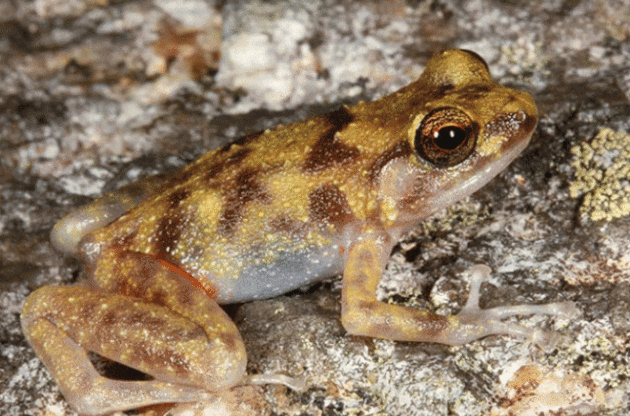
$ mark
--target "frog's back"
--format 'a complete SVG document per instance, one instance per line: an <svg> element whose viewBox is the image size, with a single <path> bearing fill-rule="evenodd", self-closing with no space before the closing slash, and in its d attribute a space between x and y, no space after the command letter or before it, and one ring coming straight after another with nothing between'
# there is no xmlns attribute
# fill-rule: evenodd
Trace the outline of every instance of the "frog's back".
<svg viewBox="0 0 630 416"><path fill-rule="evenodd" d="M504 160L511 160L527 141L512 131L521 122L510 112L520 110L521 103L531 99L491 82L484 63L475 55L456 50L433 60L421 78L399 91L371 103L360 103L353 107L345 107L326 115L268 130L207 154L186 168L160 191L103 229L96 231L84 240L83 253L102 251L101 247L142 253L174 265L197 279L214 285L219 301L226 302L273 296L341 271L345 254L354 240L371 230L385 231L394 239L426 216L477 188L489 179L479 180L478 173L485 169L489 178L510 161L500 163L494 170L486 168L512 146L512 135L520 147ZM445 126L465 131L465 141L452 148L440 148L433 135Z"/></svg>
<svg viewBox="0 0 630 416"><path fill-rule="evenodd" d="M371 163L365 149L346 144L338 133L353 121L351 113L344 107L337 111L302 123L294 123L248 137L205 155L171 179L168 185L108 226L94 232L84 242L82 251L94 251L93 245L97 242L123 250L143 253L170 262L196 277L213 283L220 301L225 302L275 296L313 281L338 273L342 270L344 247L352 236L351 224L357 229L357 216L366 217L365 194L370 192L369 179L365 173Z"/></svg>

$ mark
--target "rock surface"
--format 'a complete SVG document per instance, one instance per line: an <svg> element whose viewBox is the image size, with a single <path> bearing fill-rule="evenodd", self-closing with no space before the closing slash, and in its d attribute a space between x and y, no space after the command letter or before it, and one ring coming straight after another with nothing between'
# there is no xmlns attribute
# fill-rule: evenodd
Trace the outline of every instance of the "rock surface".
<svg viewBox="0 0 630 416"><path fill-rule="evenodd" d="M630 1L516 2L410 1L227 1L219 8L209 0L173 1L17 0L0 4L0 306L0 415L74 415L20 332L19 311L27 295L40 285L76 282L81 265L53 251L47 238L51 227L60 217L100 194L144 176L178 168L204 152L246 134L391 92L416 79L431 54L449 47L472 49L485 58L498 81L534 94L542 117L530 146L505 172L469 199L428 221L396 248L382 283L382 299L448 313L464 305L467 288L461 272L474 263L490 265L494 275L482 289L482 307L567 300L575 301L584 314L575 320L523 318L520 324L557 330L571 340L548 352L527 341L508 337L491 337L460 347L392 342L347 336L339 321L339 278L275 299L230 308L248 346L251 373L280 372L305 379L310 389L300 394L277 386L255 387L241 394L232 414L289 415L449 415L628 414L630 304L630 120Z"/></svg>

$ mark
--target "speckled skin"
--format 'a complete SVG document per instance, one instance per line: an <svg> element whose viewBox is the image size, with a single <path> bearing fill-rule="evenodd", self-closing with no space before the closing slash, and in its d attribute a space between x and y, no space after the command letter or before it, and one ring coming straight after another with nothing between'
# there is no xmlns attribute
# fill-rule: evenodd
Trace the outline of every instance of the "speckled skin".
<svg viewBox="0 0 630 416"><path fill-rule="evenodd" d="M236 327L217 304L272 297L328 276L343 273L342 322L348 333L399 340L424 341L459 344L494 333L523 333L493 322L479 310L452 318L376 301L375 290L392 248L401 235L434 212L474 192L509 164L526 146L537 122L537 110L530 95L497 85L490 78L486 64L472 52L452 50L434 56L420 79L399 91L371 103L342 108L330 114L275 128L243 139L205 155L169 180L152 182L138 195L126 190L111 194L61 221L53 231L52 242L61 250L80 254L85 261L88 279L85 284L69 287L47 286L29 296L21 316L26 336L59 384L63 394L81 413L100 414L155 403L200 400L217 391L245 382L245 350ZM84 354L88 349L154 376L154 381L121 382L98 376Z"/></svg>

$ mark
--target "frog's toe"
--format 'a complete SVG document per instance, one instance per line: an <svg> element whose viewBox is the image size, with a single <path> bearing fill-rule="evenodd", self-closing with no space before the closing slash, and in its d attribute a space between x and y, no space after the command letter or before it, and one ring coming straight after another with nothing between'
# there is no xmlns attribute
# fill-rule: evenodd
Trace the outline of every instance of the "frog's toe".
<svg viewBox="0 0 630 416"><path fill-rule="evenodd" d="M281 384L293 390L298 392L302 392L306 390L306 384L303 380L296 378L291 377L281 374L277 374L273 373L271 374L261 374L251 375L247 376L243 383L244 384Z"/></svg>
<svg viewBox="0 0 630 416"><path fill-rule="evenodd" d="M469 300L457 316L460 330L456 331L462 339L474 339L490 335L507 334L530 339L535 343L541 345L557 344L558 340L563 337L555 333L521 326L516 324L502 322L503 319L519 315L548 315L571 319L582 314L574 303L569 301L535 305L517 305L497 307L483 310L479 308L480 288L481 284L490 274L491 269L487 266L478 264L469 268L467 272L471 278Z"/></svg>

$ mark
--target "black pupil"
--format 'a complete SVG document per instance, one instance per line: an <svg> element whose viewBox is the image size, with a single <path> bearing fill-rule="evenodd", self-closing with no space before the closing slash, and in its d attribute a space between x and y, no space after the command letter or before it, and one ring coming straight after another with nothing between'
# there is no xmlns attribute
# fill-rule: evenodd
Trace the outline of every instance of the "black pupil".
<svg viewBox="0 0 630 416"><path fill-rule="evenodd" d="M445 127L435 132L434 133L434 142L436 146L442 149L447 150L451 150L455 149L465 140L466 136L466 132L462 129L458 127L448 126L450 127Z"/></svg>

